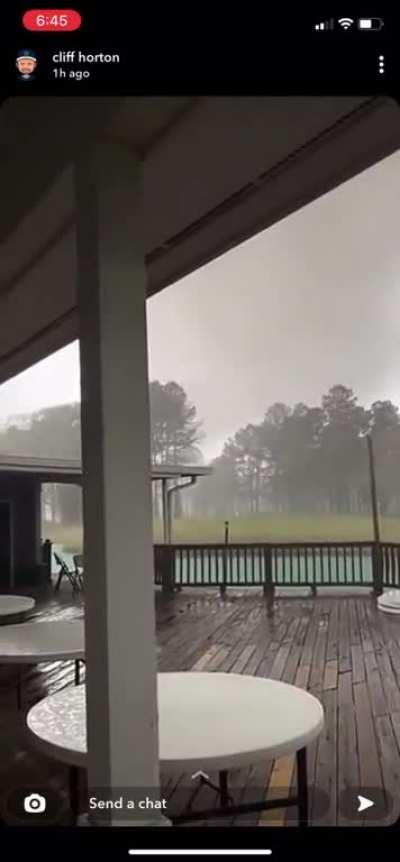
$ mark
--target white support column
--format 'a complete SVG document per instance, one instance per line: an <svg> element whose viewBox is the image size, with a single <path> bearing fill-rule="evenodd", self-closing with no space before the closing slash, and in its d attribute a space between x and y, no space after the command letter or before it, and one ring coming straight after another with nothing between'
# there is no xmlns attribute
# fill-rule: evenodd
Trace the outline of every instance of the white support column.
<svg viewBox="0 0 400 862"><path fill-rule="evenodd" d="M88 788L158 788L158 744L156 690L156 667L149 417L142 200L142 169L134 154L117 144L103 143L81 159L76 168L77 217L81 363L85 581L86 594L87 713L88 717ZM160 818L160 826L169 823Z"/></svg>

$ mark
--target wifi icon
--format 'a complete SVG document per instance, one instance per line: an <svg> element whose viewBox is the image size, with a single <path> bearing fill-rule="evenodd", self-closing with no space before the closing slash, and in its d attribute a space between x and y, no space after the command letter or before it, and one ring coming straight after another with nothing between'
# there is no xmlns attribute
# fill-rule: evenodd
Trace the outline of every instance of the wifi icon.
<svg viewBox="0 0 400 862"><path fill-rule="evenodd" d="M338 18L338 22L341 27L346 30L350 28L353 24L354 23L354 19L344 17L339 19Z"/></svg>

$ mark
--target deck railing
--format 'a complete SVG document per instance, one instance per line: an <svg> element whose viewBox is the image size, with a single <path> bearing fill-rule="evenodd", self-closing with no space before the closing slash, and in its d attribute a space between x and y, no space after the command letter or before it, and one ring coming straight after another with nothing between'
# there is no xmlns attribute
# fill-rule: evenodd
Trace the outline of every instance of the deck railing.
<svg viewBox="0 0 400 862"><path fill-rule="evenodd" d="M218 587L223 594L228 587L262 587L266 593L277 587L305 586L315 589L326 586L345 587L371 587L378 595L385 586L400 587L400 543L376 543L369 541L356 542L337 542L218 544L178 545L155 545L155 571L156 583L161 585L167 590L188 586L195 587Z"/></svg>
<svg viewBox="0 0 400 862"><path fill-rule="evenodd" d="M384 543L381 545L382 559L382 585L385 587L392 587L396 588L400 587L400 543Z"/></svg>

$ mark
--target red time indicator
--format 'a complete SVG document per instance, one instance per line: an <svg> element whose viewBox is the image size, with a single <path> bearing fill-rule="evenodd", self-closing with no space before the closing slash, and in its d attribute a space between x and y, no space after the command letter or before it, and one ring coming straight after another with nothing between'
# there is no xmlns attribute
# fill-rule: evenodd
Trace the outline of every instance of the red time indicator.
<svg viewBox="0 0 400 862"><path fill-rule="evenodd" d="M24 28L31 31L55 31L59 32L76 30L80 28L82 20L79 12L69 9L35 9L25 12L22 21Z"/></svg>

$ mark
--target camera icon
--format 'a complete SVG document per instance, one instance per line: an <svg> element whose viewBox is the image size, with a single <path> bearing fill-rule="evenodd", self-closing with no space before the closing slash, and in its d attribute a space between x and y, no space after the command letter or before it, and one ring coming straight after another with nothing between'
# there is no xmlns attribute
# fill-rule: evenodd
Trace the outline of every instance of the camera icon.
<svg viewBox="0 0 400 862"><path fill-rule="evenodd" d="M24 798L24 812L32 814L40 814L46 811L46 799L41 795L37 793L33 793Z"/></svg>

